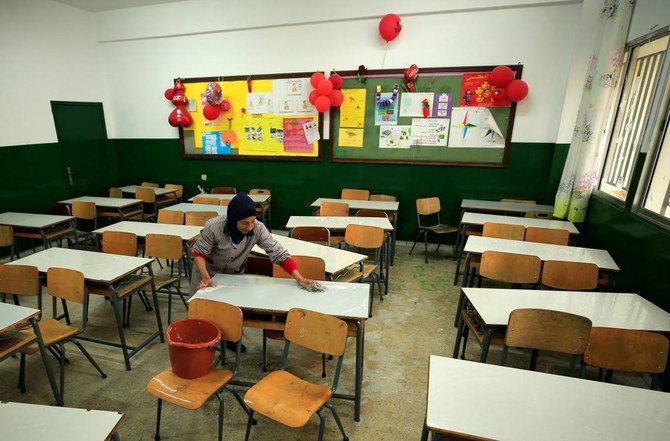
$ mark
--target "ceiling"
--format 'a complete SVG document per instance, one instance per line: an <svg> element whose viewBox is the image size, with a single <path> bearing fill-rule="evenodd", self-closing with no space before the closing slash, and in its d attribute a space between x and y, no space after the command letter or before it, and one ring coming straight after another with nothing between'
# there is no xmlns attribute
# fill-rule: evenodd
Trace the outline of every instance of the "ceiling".
<svg viewBox="0 0 670 441"><path fill-rule="evenodd" d="M98 12L146 6L182 1L183 0L53 0L55 1L79 9L85 10L91 12Z"/></svg>

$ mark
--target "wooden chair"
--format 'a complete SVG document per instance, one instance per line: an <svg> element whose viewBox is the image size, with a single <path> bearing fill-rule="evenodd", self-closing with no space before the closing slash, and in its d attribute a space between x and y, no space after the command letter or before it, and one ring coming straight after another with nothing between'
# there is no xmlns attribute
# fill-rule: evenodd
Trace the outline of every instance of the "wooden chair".
<svg viewBox="0 0 670 441"><path fill-rule="evenodd" d="M372 263L359 262L358 267L358 271L348 271L340 276L336 281L343 282L352 282L356 281L365 282L371 282L370 293L370 304L369 317L372 317L373 293L373 287L376 282L379 292L380 301L383 301L383 296L382 281L387 285L388 279L384 272L384 264L382 254L385 234L382 228L371 226L357 225L351 224L346 227L344 240L348 247L354 247L357 251L370 252L373 256Z"/></svg>
<svg viewBox="0 0 670 441"><path fill-rule="evenodd" d="M159 184L158 183L148 182L142 182L141 185L142 187L159 188Z"/></svg>
<svg viewBox="0 0 670 441"><path fill-rule="evenodd" d="M383 211L379 210L367 209L359 209L356 213L356 217L373 217L388 218L389 217L387 213Z"/></svg>
<svg viewBox="0 0 670 441"><path fill-rule="evenodd" d="M147 234L145 243L146 255L150 257L166 259L168 261L178 261L178 276L173 278L173 264L169 276L160 275L154 277L156 293L162 290L167 290L168 298L168 323L171 323L172 295L172 288L175 288L187 310L188 308L185 297L181 291L180 286L179 279L181 272L183 257L182 237L172 235L156 234Z"/></svg>
<svg viewBox="0 0 670 441"><path fill-rule="evenodd" d="M669 342L667 337L657 333L635 330L593 327L583 357L584 363L581 370L582 377L584 377L586 365L591 365L607 371L605 381L611 382L614 371L636 372L652 374L651 390L656 389L658 385L659 375L665 370L668 357Z"/></svg>
<svg viewBox="0 0 670 441"><path fill-rule="evenodd" d="M510 313L500 365L506 365L509 347L518 347L532 349L530 369L535 370L539 350L545 350L564 353L572 355L570 366L571 373L574 369L577 357L583 354L587 344L592 325L591 320L585 317L558 311L539 309L517 309Z"/></svg>
<svg viewBox="0 0 670 441"><path fill-rule="evenodd" d="M7 295L12 295L15 305L19 305L19 297L31 296L37 298L37 309L42 309L41 287L39 277L39 272L36 267L23 265L0 265L0 294L4 303Z"/></svg>
<svg viewBox="0 0 670 441"><path fill-rule="evenodd" d="M183 185L177 184L165 184L164 188L169 189L175 190L174 196L167 196L173 199L175 199L175 202L182 202L183 194Z"/></svg>
<svg viewBox="0 0 670 441"><path fill-rule="evenodd" d="M543 264L541 280L542 286L548 288L562 290L567 290L582 291L593 290L597 287L598 279L598 265L591 263L572 262L560 261L545 261Z"/></svg>
<svg viewBox="0 0 670 441"><path fill-rule="evenodd" d="M198 226L204 226L207 221L219 215L216 211L189 211L185 213L185 225Z"/></svg>
<svg viewBox="0 0 670 441"><path fill-rule="evenodd" d="M185 216L184 212L164 209L158 212L157 223L161 224L184 225L184 220Z"/></svg>
<svg viewBox="0 0 670 441"><path fill-rule="evenodd" d="M290 233L291 237L296 239L319 244L321 245L330 246L330 233L328 229L324 227L306 226L300 226L292 229Z"/></svg>
<svg viewBox="0 0 670 441"><path fill-rule="evenodd" d="M569 238L570 234L568 230L560 229L552 229L532 227L527 227L524 241L560 245L569 245Z"/></svg>
<svg viewBox="0 0 670 441"><path fill-rule="evenodd" d="M229 199L221 199L220 198L218 206L228 206L230 204L231 200Z"/></svg>
<svg viewBox="0 0 670 441"><path fill-rule="evenodd" d="M270 373L249 389L243 399L250 409L245 440L249 440L254 411L289 427L304 427L315 413L319 416L321 423L319 429L318 441L323 440L325 418L323 414L323 407L330 409L344 439L348 438L334 406L328 402L336 390L341 370L348 331L347 323L334 317L312 311L294 308L289 311L284 332L286 339L281 369ZM338 357L336 369L331 387L315 384L302 379L286 371L289 350L291 342L313 351Z"/></svg>
<svg viewBox="0 0 670 441"><path fill-rule="evenodd" d="M197 196L195 197L194 197L192 202L196 204L217 205L221 204L220 203L220 198L201 196Z"/></svg>
<svg viewBox="0 0 670 441"><path fill-rule="evenodd" d="M369 198L370 201L386 201L393 202L397 201L397 200L396 196L383 194L371 194ZM393 223L395 219L395 214L391 213L388 213L388 217L389 221Z"/></svg>
<svg viewBox="0 0 670 441"><path fill-rule="evenodd" d="M102 253L116 254L134 257L137 256L137 238L136 234L127 232L105 231L102 235Z"/></svg>
<svg viewBox="0 0 670 441"><path fill-rule="evenodd" d="M267 201L260 207L256 206L257 217L260 217L263 222L267 224L267 228L271 231L271 212L270 208L271 200L271 190L267 189L254 188L249 191L249 195L267 195L268 197Z"/></svg>
<svg viewBox="0 0 670 441"><path fill-rule="evenodd" d="M112 198L123 198L123 193L121 189L119 188L113 187L109 189L109 197Z"/></svg>
<svg viewBox="0 0 670 441"><path fill-rule="evenodd" d="M369 190L351 189L347 188L343 188L341 192L341 199L358 200L369 200L370 194Z"/></svg>
<svg viewBox="0 0 670 441"><path fill-rule="evenodd" d="M227 388L228 383L238 375L240 362L242 327L243 321L242 312L238 307L216 301L201 299L194 299L190 304L187 318L205 320L214 324L221 330L221 336L220 347L222 356L225 350L225 341L236 342L236 356L233 370L212 368L208 373L201 377L193 379L179 378L170 367L153 376L147 384L147 391L158 399L157 406L156 432L154 439L159 440L162 408L163 400L185 409L194 410L201 408L214 394L219 401L218 424L218 440L222 441L223 435L224 399L222 393L224 389L233 394L246 413L252 413L246 408L237 390Z"/></svg>
<svg viewBox="0 0 670 441"><path fill-rule="evenodd" d="M72 326L52 318L47 319L43 318L38 322L39 328L45 347L49 348L59 361L60 365L60 403L64 402L64 371L66 359L65 348L65 343L74 343L103 378L107 377L94 359L77 339L87 328L89 299L84 280L84 275L80 272L69 269L51 267L47 272L47 291L55 299L60 299L82 304L82 317L80 326ZM25 382L25 356L35 354L39 350L37 342L21 351L19 387L22 393L26 391ZM23 332L33 333L32 329Z"/></svg>
<svg viewBox="0 0 670 441"><path fill-rule="evenodd" d="M19 252L15 245L13 230L13 226L0 225L0 247L10 247L10 260L18 259L20 258Z"/></svg>
<svg viewBox="0 0 670 441"><path fill-rule="evenodd" d="M319 216L349 216L349 204L345 203L335 202L330 202L326 201L321 203L320 207Z"/></svg>
<svg viewBox="0 0 670 441"><path fill-rule="evenodd" d="M235 188L233 187L215 187L213 188L212 189L212 194L235 194L237 193Z"/></svg>
<svg viewBox="0 0 670 441"><path fill-rule="evenodd" d="M522 225L515 225L487 222L483 224L482 236L485 237L498 238L503 239L523 241L525 233L525 227Z"/></svg>
<svg viewBox="0 0 670 441"><path fill-rule="evenodd" d="M97 235L91 231L97 230L97 213L96 204L93 202L73 201L72 206L72 216L76 217L75 224L77 226L75 234L75 243L77 247L82 244L86 250L88 247L89 240L92 242L94 251L98 249ZM89 225L87 229L80 229L82 226L81 221ZM83 241L79 242L81 238Z"/></svg>
<svg viewBox="0 0 670 441"><path fill-rule="evenodd" d="M154 220L157 215L158 208L155 191L151 188L145 187L137 187L135 191L135 198L142 200L143 207L146 218L147 217Z"/></svg>
<svg viewBox="0 0 670 441"><path fill-rule="evenodd" d="M428 263L427 254L428 249L427 245L428 243L427 238L429 233L440 235L458 233L458 228L445 224L441 224L440 215L441 208L439 198L434 197L416 199L417 218L419 230L409 254L411 255L421 235L424 234L425 254L425 263ZM422 224L422 217L432 217L436 218L437 223L430 225ZM456 256L455 247L455 242L452 246L452 252L454 257ZM441 244L439 242L435 252L437 253Z"/></svg>

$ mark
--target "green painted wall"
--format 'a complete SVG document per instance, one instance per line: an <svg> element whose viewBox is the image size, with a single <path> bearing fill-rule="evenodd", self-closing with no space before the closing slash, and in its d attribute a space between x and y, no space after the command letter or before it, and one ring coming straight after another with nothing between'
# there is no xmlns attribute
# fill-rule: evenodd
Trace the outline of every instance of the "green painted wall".
<svg viewBox="0 0 670 441"><path fill-rule="evenodd" d="M345 187L370 189L373 193L393 194L399 198L400 210L398 237L402 239L413 239L416 233L415 198L437 195L441 198L444 221L457 225L460 213L460 201L464 198L497 199L504 197L531 199L541 202L553 202L553 192L550 199L546 201L548 178L552 173L552 162L555 156L553 143L512 143L508 167L504 168L352 163L311 162L294 162L247 160L182 159L177 140L135 139L118 139L113 141L117 147L120 180L121 184L134 184L143 181L184 184L186 192L191 195L197 193L197 184L209 188L216 186L234 186L239 191L247 191L251 188L268 188L273 192L272 203L273 227L282 229L290 215L306 215L312 212L307 206L318 197L339 197L341 188ZM199 180L202 173L208 176L207 183ZM327 140L324 149L328 151Z"/></svg>

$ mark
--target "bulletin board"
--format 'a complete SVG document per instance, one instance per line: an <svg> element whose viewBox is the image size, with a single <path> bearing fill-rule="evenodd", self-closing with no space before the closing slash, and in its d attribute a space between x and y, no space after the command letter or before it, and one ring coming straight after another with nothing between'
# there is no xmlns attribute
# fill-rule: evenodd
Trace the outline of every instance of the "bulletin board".
<svg viewBox="0 0 670 441"><path fill-rule="evenodd" d="M487 80L495 66L453 68L420 68L418 79L414 82L415 94L408 90L404 84L404 69L370 70L359 76L357 71L337 71L343 78L342 92L345 98L339 109L330 110L330 158L335 162L401 163L506 167L515 113L516 103L494 102L492 98L494 88ZM522 65L510 66L517 80L521 78Z"/></svg>
<svg viewBox="0 0 670 441"><path fill-rule="evenodd" d="M188 109L194 123L189 127L179 129L181 150L183 158L292 160L320 161L322 157L321 141L323 130L320 115L308 99L311 90L310 73L295 73L291 74L273 74L242 76L191 78L181 79L186 89L185 94L189 100ZM221 88L221 97L230 103L230 110L223 112L214 120L209 120L203 116L203 109L207 102L207 90L209 83L217 83Z"/></svg>

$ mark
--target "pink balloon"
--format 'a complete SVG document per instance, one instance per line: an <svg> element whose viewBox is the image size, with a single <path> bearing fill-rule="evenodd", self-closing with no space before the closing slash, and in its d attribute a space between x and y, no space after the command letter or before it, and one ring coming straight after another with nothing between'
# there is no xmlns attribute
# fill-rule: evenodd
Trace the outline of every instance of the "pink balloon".
<svg viewBox="0 0 670 441"><path fill-rule="evenodd" d="M318 84L317 89L319 94L322 95L326 96L330 94L333 90L333 84L327 79L322 79Z"/></svg>
<svg viewBox="0 0 670 441"><path fill-rule="evenodd" d="M316 100L319 95L318 91L315 89L310 93L309 98L310 103L313 105L315 104Z"/></svg>
<svg viewBox="0 0 670 441"><path fill-rule="evenodd" d="M506 87L508 99L511 101L516 102L523 100L527 96L528 92L528 85L522 80L514 80Z"/></svg>
<svg viewBox="0 0 670 441"><path fill-rule="evenodd" d="M320 81L321 81L326 78L322 72L316 72L311 76L310 81L311 83L314 88L317 88L318 85Z"/></svg>
<svg viewBox="0 0 670 441"><path fill-rule="evenodd" d="M329 110L329 109L331 105L331 101L329 97L321 95L316 98L315 102L315 106L316 108L320 113L324 113Z"/></svg>
<svg viewBox="0 0 670 441"><path fill-rule="evenodd" d="M387 14L380 20L379 27L379 31L380 35L385 41L389 42L395 39L399 34L402 28L402 24L401 19L398 15L394 14Z"/></svg>
<svg viewBox="0 0 670 441"><path fill-rule="evenodd" d="M330 96L331 104L336 107L341 105L344 99L343 93L339 90L336 89L331 92Z"/></svg>

